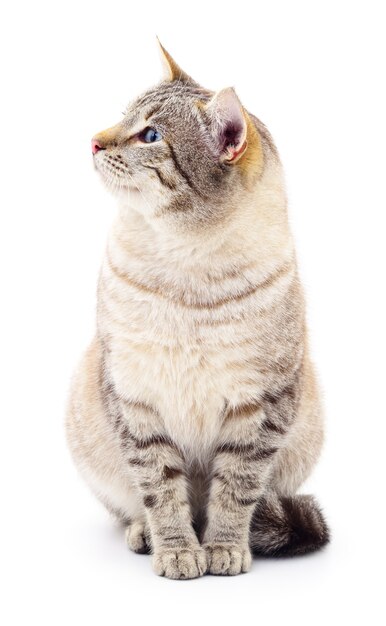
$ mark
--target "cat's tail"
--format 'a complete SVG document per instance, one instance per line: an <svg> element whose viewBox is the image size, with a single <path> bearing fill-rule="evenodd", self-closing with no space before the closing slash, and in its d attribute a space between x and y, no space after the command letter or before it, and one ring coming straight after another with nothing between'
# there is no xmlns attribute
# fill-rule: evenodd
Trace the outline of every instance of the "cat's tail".
<svg viewBox="0 0 386 626"><path fill-rule="evenodd" d="M328 543L330 536L329 530L322 513L314 498L308 495L281 496L275 493L269 493L261 499L254 512L250 529L250 546L253 553L257 555L270 556L295 556L318 550Z"/></svg>

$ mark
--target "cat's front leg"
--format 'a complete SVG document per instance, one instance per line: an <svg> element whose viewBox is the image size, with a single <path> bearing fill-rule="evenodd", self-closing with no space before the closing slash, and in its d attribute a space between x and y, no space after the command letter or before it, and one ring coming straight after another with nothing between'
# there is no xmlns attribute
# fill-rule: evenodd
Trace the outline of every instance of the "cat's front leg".
<svg viewBox="0 0 386 626"><path fill-rule="evenodd" d="M202 576L207 570L207 557L196 536L192 524L190 503L188 497L187 480L184 469L184 461L181 453L177 447L155 422L154 412L145 405L133 406L126 404L124 411L125 418L120 426L120 435L129 471L134 476L145 510L150 531L154 570L159 575L174 579L188 579Z"/></svg>
<svg viewBox="0 0 386 626"><path fill-rule="evenodd" d="M249 571L252 561L249 545L249 531L252 514L259 498L264 492L282 436L278 431L268 430L264 427L267 417L262 405L253 403L239 406L229 412L225 419L214 457L212 478L207 511L207 522L202 545L207 551L209 572L218 575L234 575Z"/></svg>

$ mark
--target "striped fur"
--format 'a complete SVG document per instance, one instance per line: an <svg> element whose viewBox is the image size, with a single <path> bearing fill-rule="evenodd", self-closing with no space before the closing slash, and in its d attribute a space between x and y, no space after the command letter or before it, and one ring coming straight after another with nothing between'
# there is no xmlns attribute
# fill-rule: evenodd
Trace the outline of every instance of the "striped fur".
<svg viewBox="0 0 386 626"><path fill-rule="evenodd" d="M98 498L126 524L128 547L139 552L152 551L155 572L171 578L192 578L206 573L232 575L249 570L252 550L260 554L297 554L318 548L328 540L328 531L314 499L294 495L317 459L322 442L322 419L318 391L307 349L303 297L297 273L295 254L287 221L286 202L281 165L271 137L263 124L244 110L232 89L214 95L185 75L164 51L169 78L134 101L122 122L97 136L102 149L95 156L96 168L119 199L120 210L109 237L98 288L97 334L74 375L67 417L68 442L77 465ZM138 137L146 126L155 126L163 138L154 144L143 144Z"/></svg>

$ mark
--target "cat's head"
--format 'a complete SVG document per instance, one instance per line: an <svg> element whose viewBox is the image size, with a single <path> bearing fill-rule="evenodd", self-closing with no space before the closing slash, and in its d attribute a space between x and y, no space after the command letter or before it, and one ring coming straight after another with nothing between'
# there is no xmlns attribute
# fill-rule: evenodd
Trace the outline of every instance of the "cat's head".
<svg viewBox="0 0 386 626"><path fill-rule="evenodd" d="M261 176L266 161L277 156L268 132L259 120L249 115L240 102L233 88L227 88L216 93L203 88L182 71L164 48L160 45L161 54L166 74L164 80L155 87L150 89L129 105L123 120L116 125L96 135L92 140L92 149L95 166L110 189L127 198L131 206L150 217L158 218L168 216L188 224L216 221L236 208L242 196L251 192Z"/></svg>

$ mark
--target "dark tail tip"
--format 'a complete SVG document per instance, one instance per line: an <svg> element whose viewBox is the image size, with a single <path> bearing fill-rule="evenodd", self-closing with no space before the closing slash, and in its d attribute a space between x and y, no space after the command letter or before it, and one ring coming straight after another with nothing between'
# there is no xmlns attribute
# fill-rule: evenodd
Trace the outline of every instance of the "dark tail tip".
<svg viewBox="0 0 386 626"><path fill-rule="evenodd" d="M297 495L290 497L280 496L276 494L270 494L261 500L253 515L250 532L250 545L254 554L266 556L291 556L300 555L319 550L329 542L330 536L329 530L320 508L313 497L308 495Z"/></svg>

